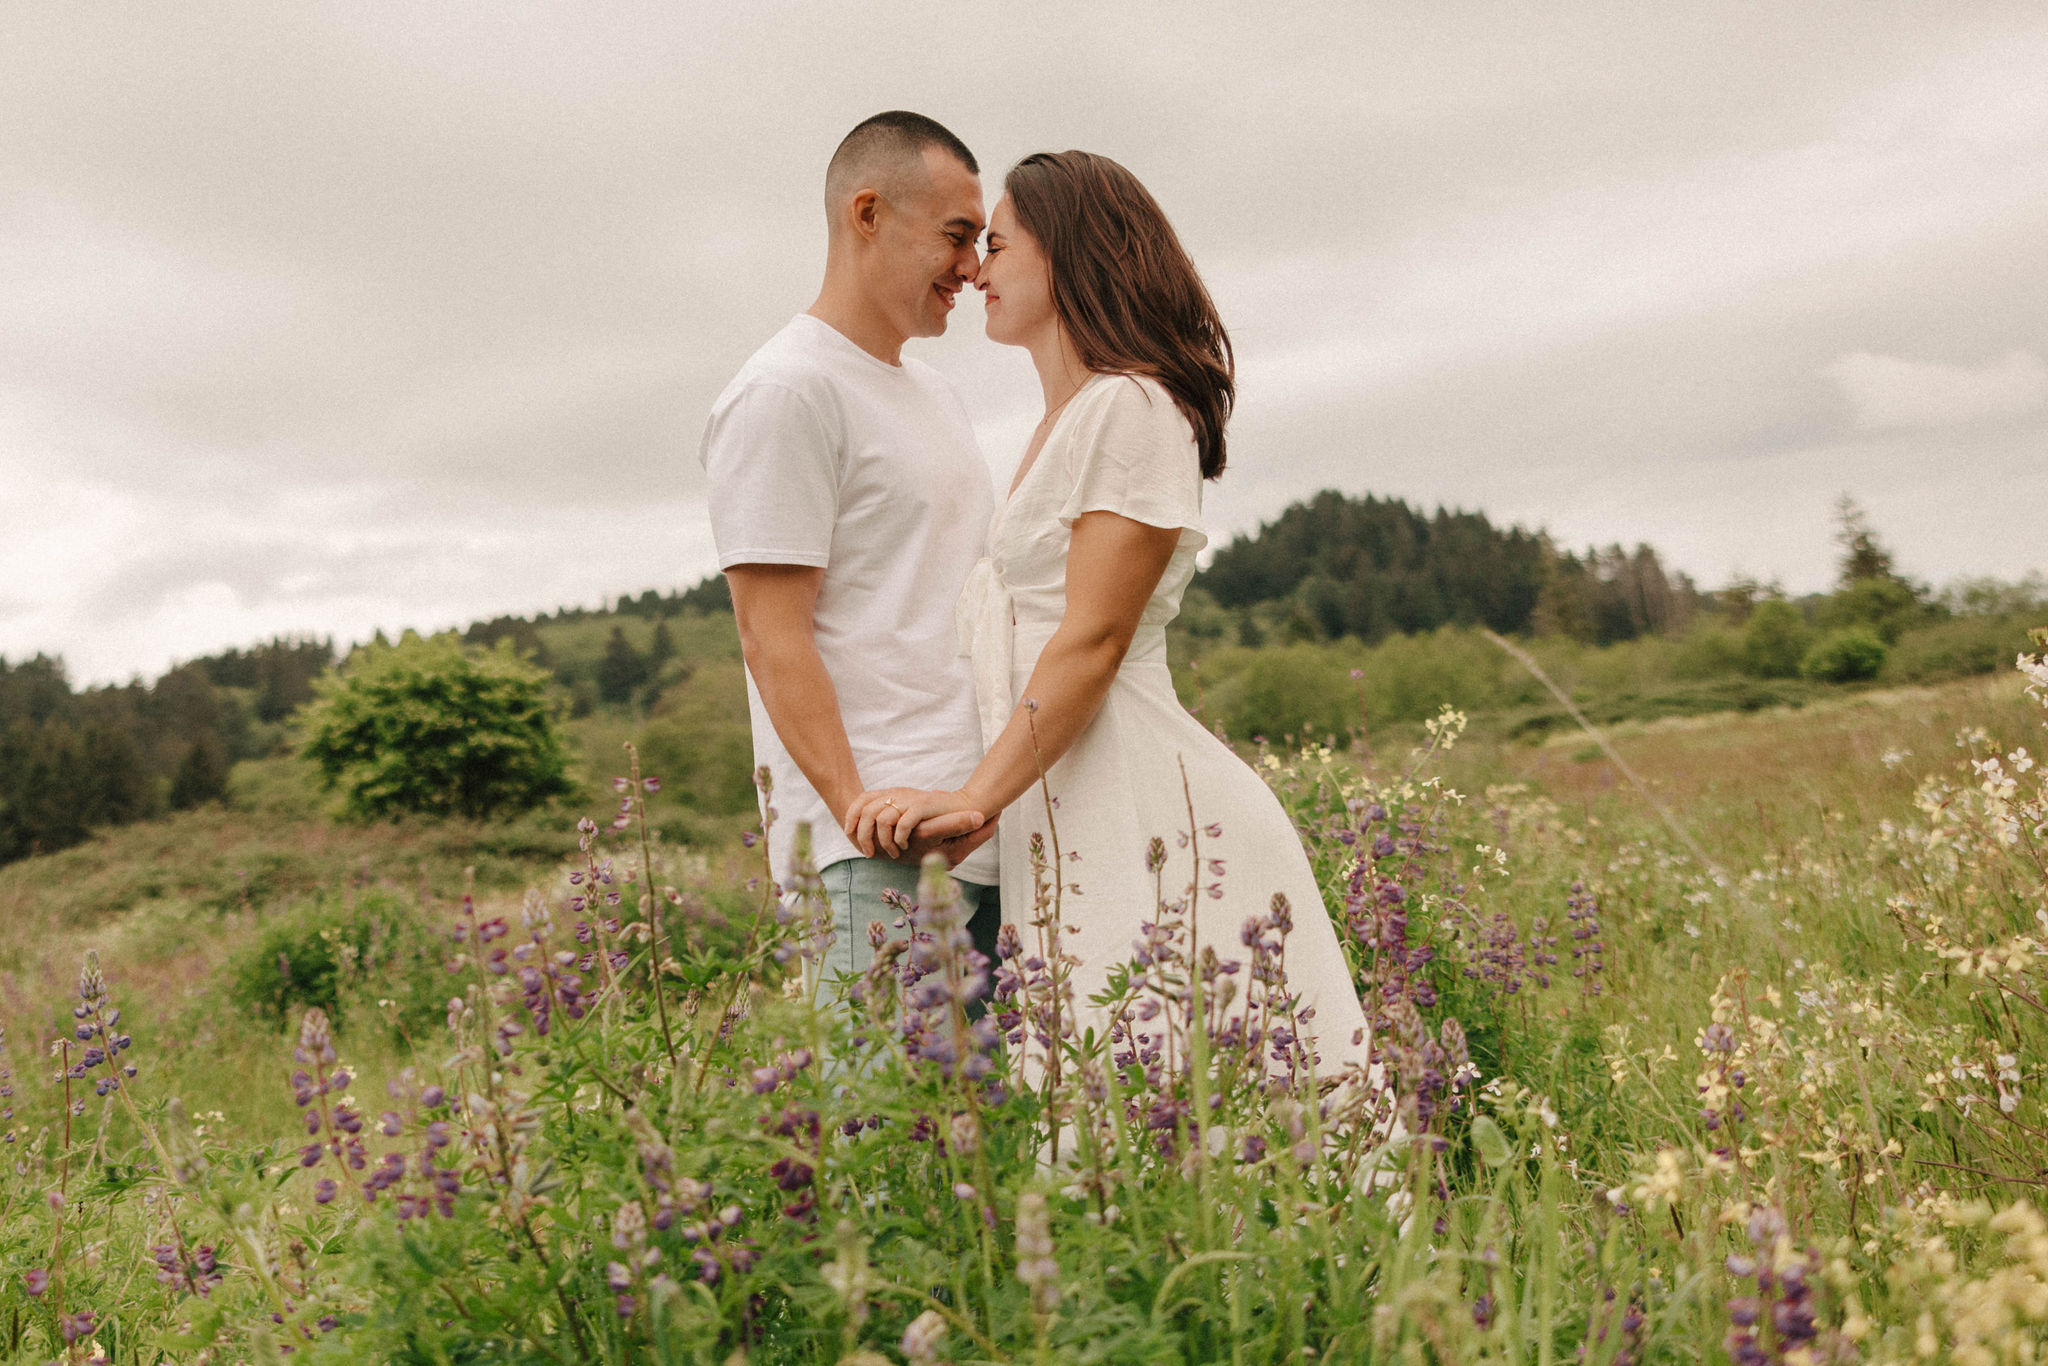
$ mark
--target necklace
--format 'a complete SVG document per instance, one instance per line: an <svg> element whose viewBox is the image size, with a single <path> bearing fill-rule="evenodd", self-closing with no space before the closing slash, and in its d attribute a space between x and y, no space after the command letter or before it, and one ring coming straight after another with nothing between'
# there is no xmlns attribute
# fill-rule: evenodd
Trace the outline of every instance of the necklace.
<svg viewBox="0 0 2048 1366"><path fill-rule="evenodd" d="M1079 385L1057 404L1050 408L1042 417L1034 430L1034 434L1042 434L1079 392L1081 387L1085 387L1085 380Z"/></svg>

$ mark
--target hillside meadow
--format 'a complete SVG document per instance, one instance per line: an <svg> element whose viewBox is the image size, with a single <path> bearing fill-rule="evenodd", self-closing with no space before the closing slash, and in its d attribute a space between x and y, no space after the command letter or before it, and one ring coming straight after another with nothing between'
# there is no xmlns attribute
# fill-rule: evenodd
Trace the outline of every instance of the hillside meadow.
<svg viewBox="0 0 2048 1366"><path fill-rule="evenodd" d="M2012 671L1962 682L1849 691L1747 710L1618 720L1609 738L1649 793L1631 787L1588 738L1502 711L1372 725L1348 746L1246 746L1297 818L1378 1025L1379 1075L1325 1079L1292 1043L1284 991L1285 907L1207 960L1176 938L1174 903L1206 876L1169 830L1151 961L1127 981L1126 1032L1100 1053L1062 1031L1059 957L1031 924L995 966L969 960L941 895L908 917L893 969L809 999L801 986L816 927L763 901L749 821L676 793L591 781L585 826L570 808L500 823L336 824L293 759L239 764L226 804L127 827L0 870L0 990L7 1141L0 1195L0 1361L36 1361L1155 1361L2030 1362L2048 1333L2048 1227L2041 1218L2048 873L2040 780L2043 704ZM595 715L577 724L591 775L621 774L642 723ZM1217 1027L1224 997L1253 1004L1254 1031Z"/></svg>

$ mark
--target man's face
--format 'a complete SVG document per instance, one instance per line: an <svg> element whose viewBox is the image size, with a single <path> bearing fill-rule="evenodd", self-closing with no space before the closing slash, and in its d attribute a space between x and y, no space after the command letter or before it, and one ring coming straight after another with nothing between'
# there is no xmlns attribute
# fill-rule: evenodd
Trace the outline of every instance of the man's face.
<svg viewBox="0 0 2048 1366"><path fill-rule="evenodd" d="M906 337L935 337L943 334L960 289L976 277L980 263L975 243L984 226L980 181L960 161L935 147L923 152L927 175L925 184L884 202L878 217L874 262L877 300L893 325Z"/></svg>

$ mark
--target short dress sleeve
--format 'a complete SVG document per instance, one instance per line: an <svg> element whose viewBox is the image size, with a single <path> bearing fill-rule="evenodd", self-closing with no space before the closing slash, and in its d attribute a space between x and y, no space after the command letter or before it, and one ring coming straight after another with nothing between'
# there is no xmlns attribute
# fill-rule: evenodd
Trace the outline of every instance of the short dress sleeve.
<svg viewBox="0 0 2048 1366"><path fill-rule="evenodd" d="M1181 529L1180 551L1198 550L1208 543L1201 524L1201 477L1199 453L1192 428L1164 387L1149 379L1121 376L1106 381L1107 395L1090 397L1089 409L1077 414L1071 449L1072 487L1056 516L1069 530L1080 516L1092 511L1108 511L1154 527Z"/></svg>

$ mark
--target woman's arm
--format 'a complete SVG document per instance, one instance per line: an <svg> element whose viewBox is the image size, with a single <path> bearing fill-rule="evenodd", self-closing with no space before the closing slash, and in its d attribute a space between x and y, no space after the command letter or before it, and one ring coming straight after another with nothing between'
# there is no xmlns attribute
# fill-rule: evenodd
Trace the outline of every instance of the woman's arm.
<svg viewBox="0 0 2048 1366"><path fill-rule="evenodd" d="M1066 609L1059 626L1040 654L1023 695L1036 711L1020 705L963 788L956 792L918 792L900 789L863 794L848 810L845 830L864 854L896 857L922 823L965 811L992 817L1037 783L1041 772L1069 750L1096 715L1128 650L1144 610L1179 543L1180 528L1159 528L1108 511L1081 514L1073 523L1066 568Z"/></svg>

